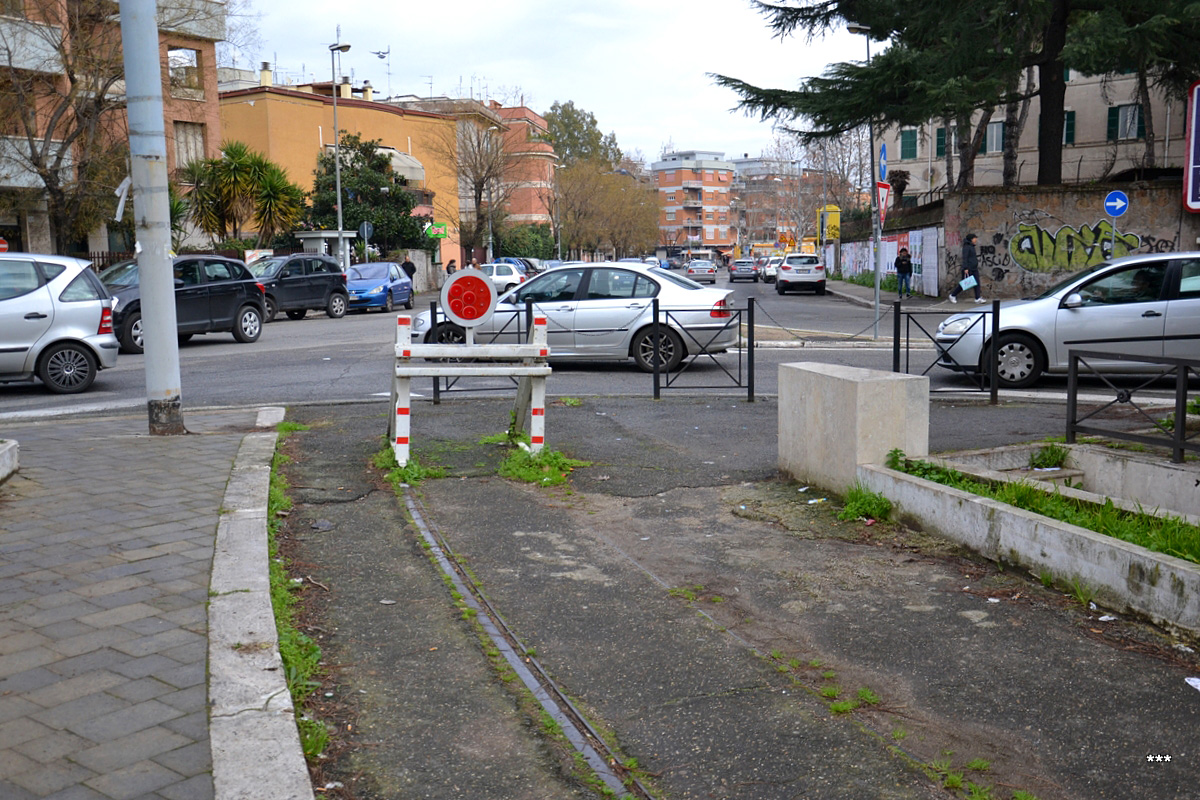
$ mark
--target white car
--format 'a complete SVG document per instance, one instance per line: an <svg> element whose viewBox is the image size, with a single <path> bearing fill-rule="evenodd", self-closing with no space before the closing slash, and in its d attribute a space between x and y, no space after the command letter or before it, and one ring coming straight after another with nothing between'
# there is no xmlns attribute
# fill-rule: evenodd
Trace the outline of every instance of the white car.
<svg viewBox="0 0 1200 800"><path fill-rule="evenodd" d="M675 370L687 355L699 352L722 353L739 344L739 329L731 307L729 290L703 287L688 279L644 264L606 262L561 266L547 270L499 298L493 317L473 330L476 343L515 343L523 333L526 301L532 301L536 313L548 318L547 335L552 357L582 360L623 360L632 358L643 371L653 371L655 360L652 303L657 297L660 305L659 369ZM464 329L438 315L435 323L428 310L416 316L412 330L413 341L451 343L466 341Z"/></svg>
<svg viewBox="0 0 1200 800"><path fill-rule="evenodd" d="M782 258L778 266L778 271L775 282L776 292L781 295L791 290L812 289L817 295L824 295L826 291L826 278L824 265L819 257L813 254L797 253L789 253Z"/></svg>
<svg viewBox="0 0 1200 800"><path fill-rule="evenodd" d="M1069 353L1071 349L1145 356L1195 359L1200 351L1200 251L1130 256L1105 263L1068 277L1033 299L1001 303L998 366L999 385L1006 388L1023 388L1035 383L1043 373L1065 374L1069 369ZM991 339L991 312L977 311L950 316L939 325L935 340L942 350L938 365L957 371L973 373L986 371L983 354ZM1088 366L1102 373L1160 372L1161 367L1143 362L1088 359Z"/></svg>
<svg viewBox="0 0 1200 800"><path fill-rule="evenodd" d="M480 269L484 271L490 278L498 293L506 292L526 280L526 275L515 266L509 263L497 262L499 263L488 263L480 265Z"/></svg>
<svg viewBox="0 0 1200 800"><path fill-rule="evenodd" d="M32 381L35 376L52 392L62 394L83 392L92 385L99 370L114 367L117 361L119 344L114 334L111 296L85 260L69 257L11 252L0 254L0 382Z"/></svg>
<svg viewBox="0 0 1200 800"><path fill-rule="evenodd" d="M778 256L767 259L762 269L762 276L765 282L770 283L775 283L777 279L779 265L783 262L783 258Z"/></svg>

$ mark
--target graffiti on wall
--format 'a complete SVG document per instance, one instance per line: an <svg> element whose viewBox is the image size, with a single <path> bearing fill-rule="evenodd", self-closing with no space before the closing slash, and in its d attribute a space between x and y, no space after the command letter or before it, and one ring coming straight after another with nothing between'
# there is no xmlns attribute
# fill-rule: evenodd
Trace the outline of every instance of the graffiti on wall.
<svg viewBox="0 0 1200 800"><path fill-rule="evenodd" d="M1047 272L1059 270L1075 271L1096 265L1106 260L1131 254L1142 246L1142 238L1137 234L1116 232L1108 219L1093 224L1074 227L1064 224L1054 232L1038 223L1020 222L1010 240L1008 248L1014 262L1024 269L1035 272Z"/></svg>

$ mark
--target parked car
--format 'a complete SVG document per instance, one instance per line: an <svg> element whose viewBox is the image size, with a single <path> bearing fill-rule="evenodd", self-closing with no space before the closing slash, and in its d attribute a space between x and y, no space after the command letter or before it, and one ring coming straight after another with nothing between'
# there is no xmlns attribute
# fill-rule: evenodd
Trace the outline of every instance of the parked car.
<svg viewBox="0 0 1200 800"><path fill-rule="evenodd" d="M119 344L113 333L112 301L109 293L84 260L60 256L10 252L0 254L0 383L32 381L36 377L52 392L60 394L80 393L91 387L99 371L116 365Z"/></svg>
<svg viewBox="0 0 1200 800"><path fill-rule="evenodd" d="M754 259L747 258L745 259L737 259L732 262L729 269L729 282L732 283L739 279L751 279L757 283L760 279L760 269Z"/></svg>
<svg viewBox="0 0 1200 800"><path fill-rule="evenodd" d="M764 282L773 284L777 282L778 269L783 260L782 256L776 256L762 259L761 271Z"/></svg>
<svg viewBox="0 0 1200 800"><path fill-rule="evenodd" d="M527 276L510 262L481 264L480 267L490 278L498 293L502 293L525 281Z"/></svg>
<svg viewBox="0 0 1200 800"><path fill-rule="evenodd" d="M998 354L1000 387L1021 388L1034 384L1044 373L1066 374L1071 349L1154 357L1195 358L1200 350L1200 251L1131 256L1106 262L1064 279L1033 299L1001 303ZM963 372L985 371L984 355L992 337L990 312L977 311L953 315L940 324L935 339L944 352L939 359L940 366ZM1088 359L1089 366L1103 373L1155 372L1162 368L1141 362Z"/></svg>
<svg viewBox="0 0 1200 800"><path fill-rule="evenodd" d="M715 265L712 261L695 259L688 262L685 268L684 273L687 277L697 282L704 281L715 285L716 281L716 269Z"/></svg>
<svg viewBox="0 0 1200 800"><path fill-rule="evenodd" d="M814 254L790 253L782 257L778 265L778 270L775 282L776 292L781 295L788 291L805 288L812 289L819 295L826 294L826 278L824 266L820 258Z"/></svg>
<svg viewBox="0 0 1200 800"><path fill-rule="evenodd" d="M656 297L660 303L660 369L675 370L688 353L697 352L702 344L709 353L721 353L738 344L738 325L731 325L730 290L705 288L688 279L642 264L609 263L561 266L546 271L498 298L497 308L491 319L474 329L475 342L515 343L524 318L527 299L533 301L536 313L548 317L548 341L553 359L618 360L633 358L640 370L653 371L655 358L651 303ZM465 330L438 315L436 322L427 310L416 316L412 330L416 342L464 342Z"/></svg>
<svg viewBox="0 0 1200 800"><path fill-rule="evenodd" d="M251 273L263 284L266 298L265 322L273 321L279 311L284 311L289 319L298 320L304 318L308 310L324 310L331 319L345 316L349 300L346 275L341 269L336 259L329 256L307 253L287 256L274 256L254 261L249 266Z"/></svg>
<svg viewBox="0 0 1200 800"><path fill-rule="evenodd" d="M178 337L182 343L194 335L215 332L231 332L236 341L247 344L260 338L264 316L265 290L240 260L213 255L184 255L173 259ZM123 352L138 354L144 352L144 333L142 319L138 264L135 259L114 265L100 274L100 279L113 297L112 309L113 326Z"/></svg>
<svg viewBox="0 0 1200 800"><path fill-rule="evenodd" d="M350 310L364 310L376 308L389 313L393 311L396 304L400 304L407 309L413 309L412 281L399 264L392 262L370 262L351 266L347 274L348 303Z"/></svg>

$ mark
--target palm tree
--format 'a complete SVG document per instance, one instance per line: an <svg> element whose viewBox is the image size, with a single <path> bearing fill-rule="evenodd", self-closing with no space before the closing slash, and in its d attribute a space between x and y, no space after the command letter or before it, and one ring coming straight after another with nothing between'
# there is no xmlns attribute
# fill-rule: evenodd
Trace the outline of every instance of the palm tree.
<svg viewBox="0 0 1200 800"><path fill-rule="evenodd" d="M213 239L242 238L243 226L252 219L259 229L259 243L296 223L302 211L304 195L299 187L288 180L284 170L241 142L227 142L222 145L222 157L190 162L180 169L181 182L192 186L187 196L192 221Z"/></svg>

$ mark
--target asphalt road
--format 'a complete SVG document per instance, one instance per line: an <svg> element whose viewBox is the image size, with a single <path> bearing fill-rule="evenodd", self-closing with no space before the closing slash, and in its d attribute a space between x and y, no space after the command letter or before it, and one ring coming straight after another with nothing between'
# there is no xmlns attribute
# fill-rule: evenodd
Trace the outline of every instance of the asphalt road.
<svg viewBox="0 0 1200 800"><path fill-rule="evenodd" d="M184 408L313 403L388 397L395 317L381 313L353 314L337 320L312 312L302 321L282 319L265 326L259 342L238 345L228 333L197 336L180 348L181 382ZM872 311L831 295L777 295L771 285L742 282L732 285L739 308L755 297L759 346L755 353L755 395L774 396L778 364L799 361L829 362L882 370L891 370L890 322L881 323L881 340L872 340ZM0 385L0 421L28 417L140 408L147 402L143 356L122 354L116 368L102 372L92 390L79 396L51 396L39 383ZM631 364L556 362L548 392L553 396L653 396L652 378ZM732 353L715 358L700 358L679 375L666 393L685 391L746 398L746 354ZM970 391L969 381L932 365L933 350L912 349L907 360L909 373L928 373L933 392ZM1065 378L1047 378L1028 396L1061 399L1065 394ZM502 379L470 384L475 390L512 391ZM414 391L430 395L433 384L417 384ZM433 296L418 297L418 310ZM1169 396L1168 386L1157 393Z"/></svg>

